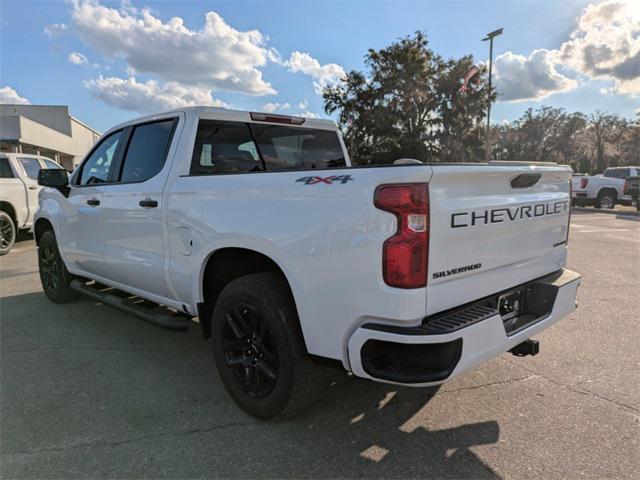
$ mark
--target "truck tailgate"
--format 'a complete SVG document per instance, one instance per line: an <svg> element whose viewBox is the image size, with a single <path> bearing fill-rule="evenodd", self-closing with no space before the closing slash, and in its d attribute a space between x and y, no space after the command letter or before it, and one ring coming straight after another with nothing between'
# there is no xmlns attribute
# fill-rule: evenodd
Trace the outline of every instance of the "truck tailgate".
<svg viewBox="0 0 640 480"><path fill-rule="evenodd" d="M565 265L570 205L571 168L557 165L541 166L505 164L468 165L433 165L433 175L429 185L430 207L429 262L427 292L427 314L433 314L493 294L561 269Z"/></svg>

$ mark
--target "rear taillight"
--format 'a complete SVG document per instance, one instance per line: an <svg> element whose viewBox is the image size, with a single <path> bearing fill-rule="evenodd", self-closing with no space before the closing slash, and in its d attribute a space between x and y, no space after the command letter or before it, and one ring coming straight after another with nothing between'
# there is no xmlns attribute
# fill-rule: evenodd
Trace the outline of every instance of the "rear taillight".
<svg viewBox="0 0 640 480"><path fill-rule="evenodd" d="M625 194L625 195L629 193L628 190L628 183L626 179L624 180L623 189L623 194Z"/></svg>
<svg viewBox="0 0 640 480"><path fill-rule="evenodd" d="M588 183L588 178L582 178L580 182L580 187L581 189L585 189L587 187Z"/></svg>
<svg viewBox="0 0 640 480"><path fill-rule="evenodd" d="M376 188L374 199L374 203L377 208L394 214L397 219L397 232L383 243L383 275L385 283L390 286L400 288L416 288L425 287L427 283L427 276L429 241L428 231L429 225L429 209L428 186L426 183L398 184L382 185Z"/></svg>

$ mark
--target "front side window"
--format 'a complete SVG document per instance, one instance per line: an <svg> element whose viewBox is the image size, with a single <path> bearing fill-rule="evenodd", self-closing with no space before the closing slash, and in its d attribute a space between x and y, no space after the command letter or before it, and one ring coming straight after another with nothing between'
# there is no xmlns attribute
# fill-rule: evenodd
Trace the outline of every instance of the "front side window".
<svg viewBox="0 0 640 480"><path fill-rule="evenodd" d="M111 134L104 139L81 166L80 177L78 181L78 185L86 185L104 183L108 181L111 168L114 164L114 159L122 135L122 131L118 131Z"/></svg>
<svg viewBox="0 0 640 480"><path fill-rule="evenodd" d="M26 173L28 177L34 180L37 180L39 171L41 168L39 161L35 158L23 157L18 159L19 160Z"/></svg>
<svg viewBox="0 0 640 480"><path fill-rule="evenodd" d="M14 175L10 165L9 162L8 158L4 157L3 157L1 158L0 159L0 178L14 178Z"/></svg>
<svg viewBox="0 0 640 480"><path fill-rule="evenodd" d="M162 168L165 162L172 136L175 119L161 121L134 126L125 156L120 179L121 183L143 182L155 176Z"/></svg>

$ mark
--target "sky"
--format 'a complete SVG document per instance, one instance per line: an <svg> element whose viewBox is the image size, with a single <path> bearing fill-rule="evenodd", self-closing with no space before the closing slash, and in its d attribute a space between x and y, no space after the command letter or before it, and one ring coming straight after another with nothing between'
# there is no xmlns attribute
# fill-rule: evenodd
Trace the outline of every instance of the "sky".
<svg viewBox="0 0 640 480"><path fill-rule="evenodd" d="M71 114L99 131L140 115L188 105L210 105L295 115L324 117L321 87L335 85L346 71L365 69L364 56L369 48L379 49L418 30L426 32L430 48L447 59L472 54L477 64L488 60L488 43L480 41L485 34L502 26L505 32L494 40L494 81L499 99L492 109L492 122L517 120L527 108L545 105L588 113L599 110L633 118L640 109L640 0L404 1L206 1L100 0L20 1L0 0L0 103L69 105Z"/></svg>

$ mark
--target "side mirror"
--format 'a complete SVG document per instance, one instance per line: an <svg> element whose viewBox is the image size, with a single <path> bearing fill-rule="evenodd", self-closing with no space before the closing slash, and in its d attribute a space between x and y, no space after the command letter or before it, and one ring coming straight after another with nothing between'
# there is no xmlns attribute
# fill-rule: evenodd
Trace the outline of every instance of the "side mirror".
<svg viewBox="0 0 640 480"><path fill-rule="evenodd" d="M64 169L41 169L38 174L38 184L41 186L53 188L58 190L66 197L69 193L69 179L68 172Z"/></svg>

